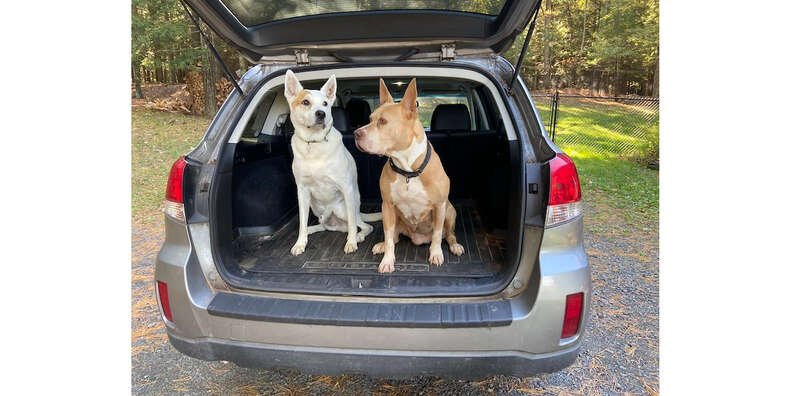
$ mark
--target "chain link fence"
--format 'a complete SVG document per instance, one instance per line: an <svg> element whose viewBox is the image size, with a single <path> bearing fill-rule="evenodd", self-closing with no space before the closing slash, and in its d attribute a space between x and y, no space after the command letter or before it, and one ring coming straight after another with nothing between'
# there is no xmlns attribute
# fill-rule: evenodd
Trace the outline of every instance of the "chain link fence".
<svg viewBox="0 0 792 396"><path fill-rule="evenodd" d="M645 165L657 162L659 151L659 99L647 97L606 97L559 94L557 91L553 93L537 93L532 96L548 133L556 144L567 153L581 156L612 157L631 160Z"/></svg>

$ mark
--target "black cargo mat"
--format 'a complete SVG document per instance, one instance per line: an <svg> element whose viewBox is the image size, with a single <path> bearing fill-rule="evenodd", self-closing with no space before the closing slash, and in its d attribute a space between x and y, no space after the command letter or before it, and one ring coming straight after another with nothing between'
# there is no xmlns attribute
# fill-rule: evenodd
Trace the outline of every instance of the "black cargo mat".
<svg viewBox="0 0 792 396"><path fill-rule="evenodd" d="M375 228L358 247L358 251L347 255L343 251L346 240L346 232L323 231L310 235L305 252L295 258L290 251L297 238L297 223L296 218L270 237L256 236L240 236L235 241L234 255L242 271L261 274L313 274L336 275L375 275L382 255L374 255L371 251L374 244L383 240L382 221L371 223ZM415 246L407 237L402 236L395 249L396 260L394 276L409 276L456 277L477 278L494 276L499 272L504 261L504 240L484 232L479 216L471 202L453 203L457 211L456 234L458 241L465 249L465 253L459 257L449 253L447 241L443 241L444 264L438 267L428 263L429 244ZM364 204L361 210L366 213L378 211L379 205Z"/></svg>

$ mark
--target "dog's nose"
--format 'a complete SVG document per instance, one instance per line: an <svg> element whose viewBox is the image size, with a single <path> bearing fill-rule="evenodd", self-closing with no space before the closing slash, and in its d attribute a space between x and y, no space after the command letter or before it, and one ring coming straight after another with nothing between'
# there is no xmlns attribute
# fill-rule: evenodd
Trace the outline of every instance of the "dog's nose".
<svg viewBox="0 0 792 396"><path fill-rule="evenodd" d="M361 129L356 129L354 132L354 134L355 138L359 138L362 137L363 133Z"/></svg>
<svg viewBox="0 0 792 396"><path fill-rule="evenodd" d="M317 110L315 114L316 114L317 119L324 120L326 116L326 114L325 112L321 110Z"/></svg>

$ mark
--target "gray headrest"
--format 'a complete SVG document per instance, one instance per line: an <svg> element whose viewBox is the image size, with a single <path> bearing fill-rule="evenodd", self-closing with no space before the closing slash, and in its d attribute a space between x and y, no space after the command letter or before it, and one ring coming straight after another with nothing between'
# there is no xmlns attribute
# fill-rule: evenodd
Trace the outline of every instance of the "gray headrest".
<svg viewBox="0 0 792 396"><path fill-rule="evenodd" d="M338 107L332 107L331 109L333 121L333 124L337 130L339 130L343 134L352 132L352 129L350 125L349 120L347 113L344 108Z"/></svg>
<svg viewBox="0 0 792 396"><path fill-rule="evenodd" d="M356 129L369 123L369 117L371 113L370 105L366 100L355 98L349 100L346 106L346 110L348 111L350 123L352 128Z"/></svg>
<svg viewBox="0 0 792 396"><path fill-rule="evenodd" d="M433 111L430 130L433 131L454 130L461 131L470 131L471 127L470 118L470 114L467 107L463 104L439 104Z"/></svg>

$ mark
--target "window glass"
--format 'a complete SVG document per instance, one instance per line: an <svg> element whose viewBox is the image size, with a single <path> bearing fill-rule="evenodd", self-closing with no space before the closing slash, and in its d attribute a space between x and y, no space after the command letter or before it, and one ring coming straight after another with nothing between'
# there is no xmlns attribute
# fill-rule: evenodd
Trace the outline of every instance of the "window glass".
<svg viewBox="0 0 792 396"><path fill-rule="evenodd" d="M418 97L418 110L419 118L423 127L427 130L429 130L433 113L436 107L441 104L463 104L467 107L470 114L472 115L474 111L471 106L469 99L465 94L458 93L452 94L424 94ZM356 97L366 100L373 112L379 105L379 97ZM401 97L394 96L394 101L401 102ZM471 122L472 129L476 129L474 122Z"/></svg>
<svg viewBox="0 0 792 396"><path fill-rule="evenodd" d="M281 0L268 1L253 0L223 0L224 4L244 26L251 26L288 18L332 13L380 10L403 10L408 9L443 10L468 12L491 15L499 14L506 0L471 1L467 0L340 0L333 1Z"/></svg>

